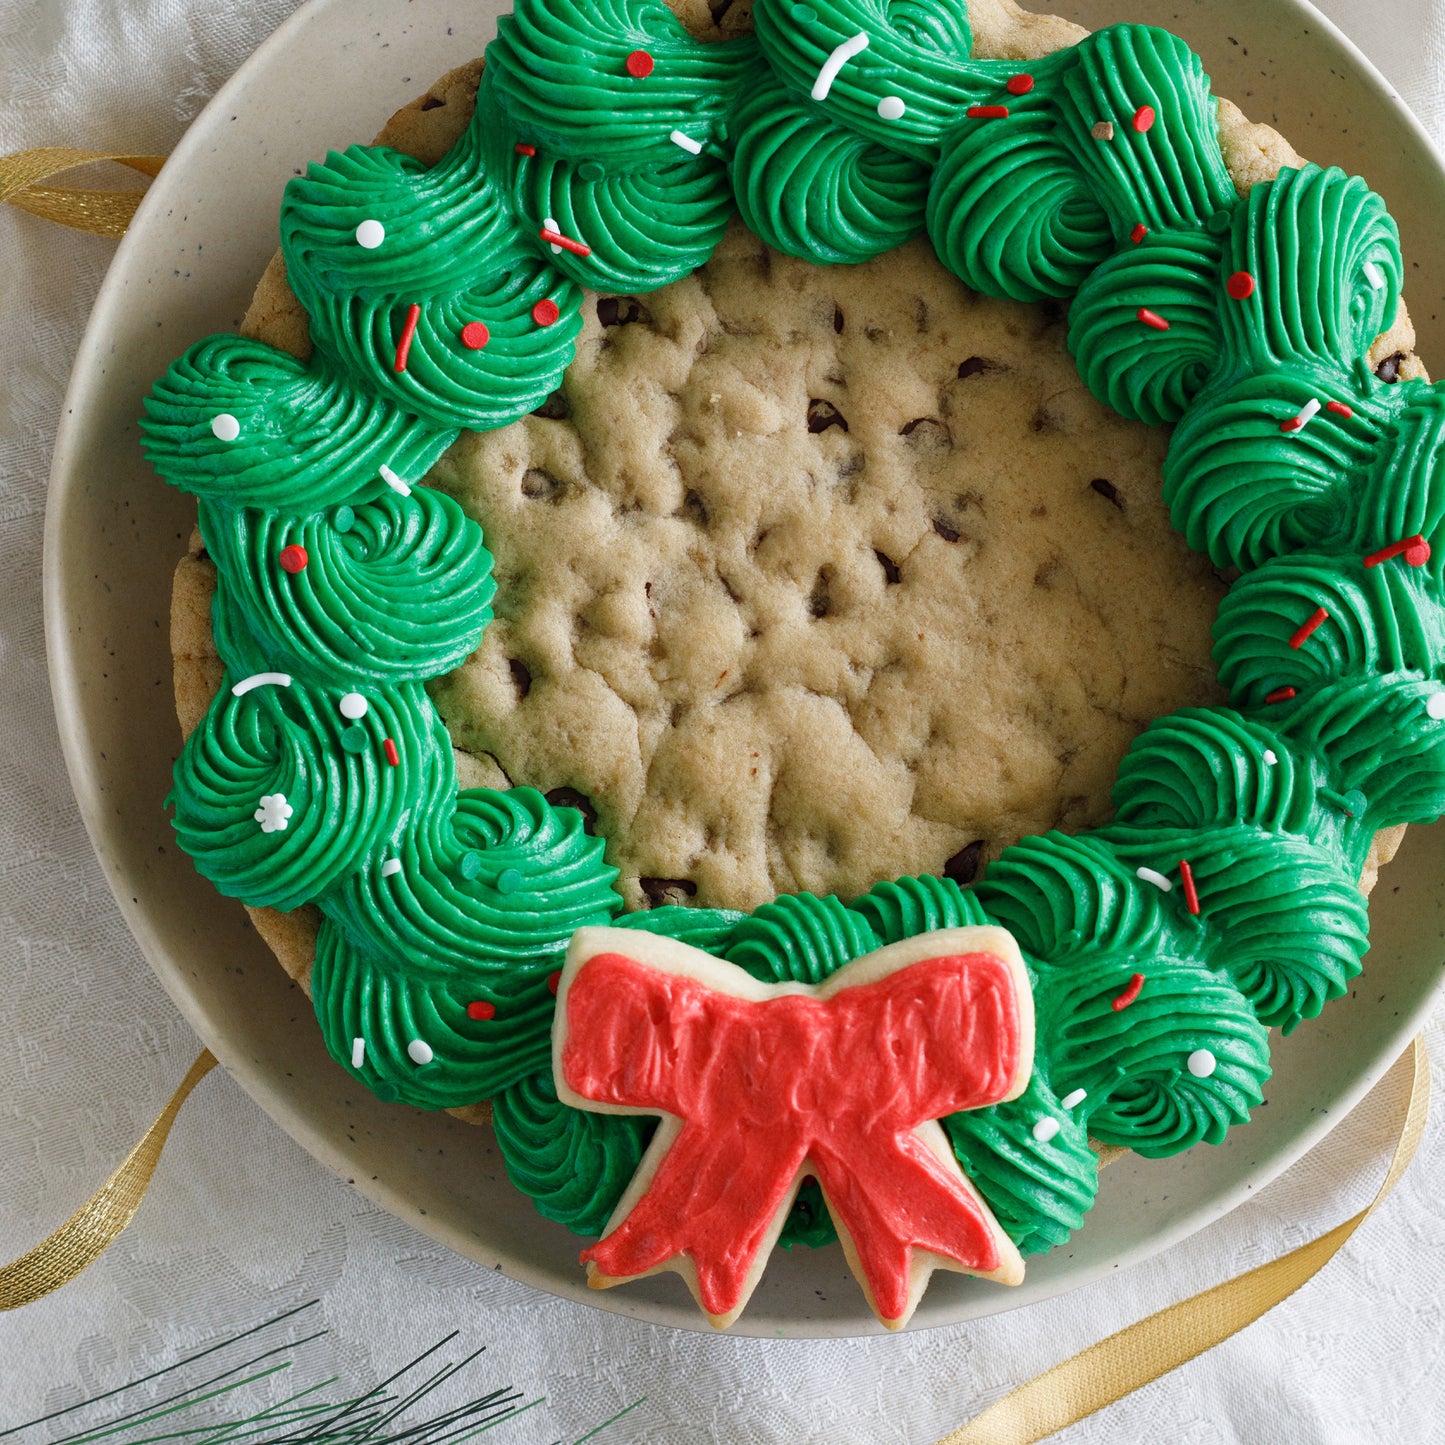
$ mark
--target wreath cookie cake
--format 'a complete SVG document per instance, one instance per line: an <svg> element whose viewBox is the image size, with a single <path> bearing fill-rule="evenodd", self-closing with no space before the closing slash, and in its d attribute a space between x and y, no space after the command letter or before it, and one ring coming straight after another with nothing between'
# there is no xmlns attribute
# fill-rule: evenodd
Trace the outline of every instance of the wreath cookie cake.
<svg viewBox="0 0 1445 1445"><path fill-rule="evenodd" d="M840 1243L878 1318L903 1326L936 1267L1008 1282L1080 1226L1095 1196L1100 1147L1167 1157L1246 1121L1269 1076L1269 1029L1289 1030L1345 991L1367 948L1366 889L1405 826L1445 809L1440 442L1445 406L1409 352L1396 226L1364 181L1307 163L1211 93L1200 60L1166 31L1126 24L1090 34L999 0L759 0L750 8L639 0L522 0L485 55L392 122L386 144L334 153L286 188L281 249L246 329L194 345L153 389L143 429L160 476L198 497L204 553L177 574L175 644L185 743L171 794L178 840L221 893L241 899L312 998L332 1058L380 1097L431 1109L489 1105L510 1176L544 1215L597 1240L582 1252L594 1286L675 1268L715 1325L737 1318L774 1245Z"/></svg>

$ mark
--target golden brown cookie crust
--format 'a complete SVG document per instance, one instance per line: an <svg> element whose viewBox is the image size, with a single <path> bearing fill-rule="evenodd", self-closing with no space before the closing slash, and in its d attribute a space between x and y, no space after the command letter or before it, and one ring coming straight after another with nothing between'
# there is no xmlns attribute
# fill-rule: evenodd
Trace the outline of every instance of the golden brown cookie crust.
<svg viewBox="0 0 1445 1445"><path fill-rule="evenodd" d="M1064 349L1061 313L972 295L942 269L922 239L860 268L818 268L769 252L735 223L705 271L641 300L584 301L585 328L559 404L499 432L464 435L430 477L481 519L497 563L497 614L475 656L433 689L456 743L461 786L525 782L594 809L629 907L671 900L745 909L799 888L854 896L883 876L974 869L1022 834L1103 822L1117 762L1143 724L1178 707L1219 701L1207 636L1223 586L1169 527L1158 489L1166 432L1123 421L1089 397ZM215 573L197 538L177 569L171 609L176 698L183 733L196 725L223 680L209 625ZM432 163L454 144L470 117L482 62L454 70L391 119L376 140ZM969 12L979 54L1028 60L1085 33L1057 17L1029 15L1005 0L974 0ZM1240 192L1301 160L1281 136L1219 101L1221 148ZM307 324L277 253L240 330L302 357L310 352ZM288 973L306 987L319 916L248 910ZM714 18L703 0L673 4L693 32L708 39L748 28L750 7L738 1ZM1401 376L1423 375L1405 307L1370 359L1402 353ZM1367 892L1404 829L1379 834L1361 881Z"/></svg>

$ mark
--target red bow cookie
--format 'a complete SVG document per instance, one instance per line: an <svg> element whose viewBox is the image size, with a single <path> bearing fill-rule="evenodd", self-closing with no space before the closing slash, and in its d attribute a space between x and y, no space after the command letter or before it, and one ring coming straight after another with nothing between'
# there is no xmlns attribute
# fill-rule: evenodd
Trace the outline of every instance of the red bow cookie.
<svg viewBox="0 0 1445 1445"><path fill-rule="evenodd" d="M591 1286L600 1288L668 1268L681 1272L713 1325L723 1329L742 1313L804 1177L817 1177L849 1263L878 1318L892 1329L907 1323L935 1267L1017 1284L1024 1275L1019 1254L958 1164L937 1119L1018 1097L1031 1073L1034 1029L1031 992L1018 946L1004 929L982 926L940 930L885 947L849 963L819 985L761 983L737 967L675 940L631 930L584 927L573 936L560 982L553 1040L557 1095L572 1107L600 1112L662 1115L658 1131L599 1242L583 1252Z"/></svg>

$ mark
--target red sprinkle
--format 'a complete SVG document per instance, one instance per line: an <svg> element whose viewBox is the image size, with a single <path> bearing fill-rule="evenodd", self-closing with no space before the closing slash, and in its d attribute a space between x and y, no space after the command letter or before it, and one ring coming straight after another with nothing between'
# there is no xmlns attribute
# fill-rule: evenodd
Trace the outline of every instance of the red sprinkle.
<svg viewBox="0 0 1445 1445"><path fill-rule="evenodd" d="M1148 132L1155 122L1156 116L1155 110L1146 104L1136 110L1132 121L1133 129L1140 134Z"/></svg>
<svg viewBox="0 0 1445 1445"><path fill-rule="evenodd" d="M405 373L410 349L421 314L420 304L412 304L409 308L401 336L395 353L394 370L398 373Z"/></svg>
<svg viewBox="0 0 1445 1445"><path fill-rule="evenodd" d="M626 59L625 64L628 74L635 78L645 78L653 72L655 64L653 57L645 49L637 49L630 53Z"/></svg>
<svg viewBox="0 0 1445 1445"><path fill-rule="evenodd" d="M1319 607L1291 636L1289 644L1292 649L1299 649L1310 636L1328 619L1329 615L1325 608Z"/></svg>
<svg viewBox="0 0 1445 1445"><path fill-rule="evenodd" d="M397 747L392 738L388 737L383 740L383 749L388 762L393 767L399 766L399 755Z"/></svg>
<svg viewBox="0 0 1445 1445"><path fill-rule="evenodd" d="M1161 316L1149 309L1141 307L1137 312L1137 319L1145 325L1160 331L1167 331L1170 327L1170 323Z"/></svg>
<svg viewBox="0 0 1445 1445"><path fill-rule="evenodd" d="M1292 686L1286 685L1275 689L1265 696L1264 702L1271 705L1292 700L1297 694L1297 690Z"/></svg>
<svg viewBox="0 0 1445 1445"><path fill-rule="evenodd" d="M547 982L550 992L554 995L558 994L561 978L561 970L550 973Z"/></svg>
<svg viewBox="0 0 1445 1445"><path fill-rule="evenodd" d="M481 350L486 346L490 338L489 328L481 321L473 321L464 326L460 333L460 338L464 346L472 350Z"/></svg>
<svg viewBox="0 0 1445 1445"><path fill-rule="evenodd" d="M970 118L1007 118L1010 113L1008 107L1003 105L974 105L967 108L966 115Z"/></svg>
<svg viewBox="0 0 1445 1445"><path fill-rule="evenodd" d="M1012 95L1021 96L1031 92L1035 84L1034 77L1027 73L1021 73L1011 77L1006 84L1006 88Z"/></svg>
<svg viewBox="0 0 1445 1445"><path fill-rule="evenodd" d="M1279 428L1281 432L1288 433L1293 433L1302 429L1305 423L1298 415L1284 420L1279 423Z"/></svg>
<svg viewBox="0 0 1445 1445"><path fill-rule="evenodd" d="M1257 287L1254 277L1248 271L1237 271L1230 276L1226 283L1227 294L1234 300L1244 300L1251 296Z"/></svg>
<svg viewBox="0 0 1445 1445"><path fill-rule="evenodd" d="M557 245L574 254L585 257L591 255L591 248L583 243L575 240L544 226L539 233L541 239L550 244Z"/></svg>
<svg viewBox="0 0 1445 1445"><path fill-rule="evenodd" d="M1417 534L1411 537L1398 541L1364 558L1364 567L1369 568L1403 554L1407 564L1413 567L1423 566L1429 559L1431 554L1430 544L1422 535Z"/></svg>
<svg viewBox="0 0 1445 1445"><path fill-rule="evenodd" d="M1326 410L1346 418L1352 417L1354 413L1351 407L1345 403L1333 400L1326 403Z"/></svg>
<svg viewBox="0 0 1445 1445"><path fill-rule="evenodd" d="M305 548L298 544L290 544L282 549L279 555L279 563L283 570L291 574L297 574L304 570L308 564L309 557Z"/></svg>
<svg viewBox="0 0 1445 1445"><path fill-rule="evenodd" d="M1149 228L1143 223L1139 222L1134 227L1131 233L1131 239L1135 244L1139 244L1145 237L1148 233Z"/></svg>
<svg viewBox="0 0 1445 1445"><path fill-rule="evenodd" d="M536 155L536 147L528 143L517 143L514 148L516 154L528 157L532 157Z"/></svg>
<svg viewBox="0 0 1445 1445"><path fill-rule="evenodd" d="M1144 985L1144 975L1140 973L1134 973L1124 991L1112 1001L1112 1007L1113 1011L1121 1011L1126 1008L1137 999Z"/></svg>
<svg viewBox="0 0 1445 1445"><path fill-rule="evenodd" d="M1179 869L1184 892L1187 911L1192 915L1197 915L1201 912L1191 864L1185 860L1180 860Z"/></svg>
<svg viewBox="0 0 1445 1445"><path fill-rule="evenodd" d="M560 313L559 307L553 300L544 298L534 305L531 313L534 321L541 326L549 326L553 324L559 319Z"/></svg>
<svg viewBox="0 0 1445 1445"><path fill-rule="evenodd" d="M495 1007L490 1001L479 1000L468 1003L467 1014L470 1019L480 1021L492 1019L496 1013Z"/></svg>

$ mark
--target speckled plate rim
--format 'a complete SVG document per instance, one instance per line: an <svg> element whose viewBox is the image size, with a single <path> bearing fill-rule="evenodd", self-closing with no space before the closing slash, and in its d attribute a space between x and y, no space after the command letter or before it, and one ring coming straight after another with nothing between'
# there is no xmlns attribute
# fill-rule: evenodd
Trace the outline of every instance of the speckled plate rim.
<svg viewBox="0 0 1445 1445"><path fill-rule="evenodd" d="M163 487L140 459L135 421L149 383L196 337L235 327L274 244L281 186L294 168L333 145L364 138L435 77L480 52L505 4L492 0L311 0L262 45L196 119L144 203L105 280L77 356L55 445L44 541L44 599L50 672L62 746L81 814L126 922L171 998L228 1071L305 1150L387 1210L463 1256L550 1293L640 1320L697 1330L701 1320L674 1276L600 1294L587 1291L572 1235L540 1219L506 1180L489 1131L372 1100L328 1061L307 1002L256 938L239 906L218 899L173 846L160 804L179 739L170 702L169 578L194 516L191 504ZM1043 1300L1153 1255L1235 1208L1317 1143L1381 1078L1417 1030L1438 994L1445 951L1445 828L1412 829L1400 858L1384 876L1372 909L1372 949L1360 986L1276 1049L1267 1107L1223 1144L1152 1164L1130 1156L1105 1172L1098 1206L1069 1246L1030 1263L1027 1283L1013 1291L950 1275L938 1275L911 1328L949 1325ZM1445 249L1436 260L1424 240L1445 230L1445 166L1400 98L1339 31L1302 0L1192 0L1185 4L1074 2L1049 7L1093 27L1126 18L1161 24L1183 35L1203 56L1220 92L1284 132L1305 155L1365 173L1401 221L1409 296L1445 295ZM848 1337L877 1331L835 1248L775 1260L735 1333L804 1338ZM1445 370L1445 325L1420 315L1421 353Z"/></svg>

